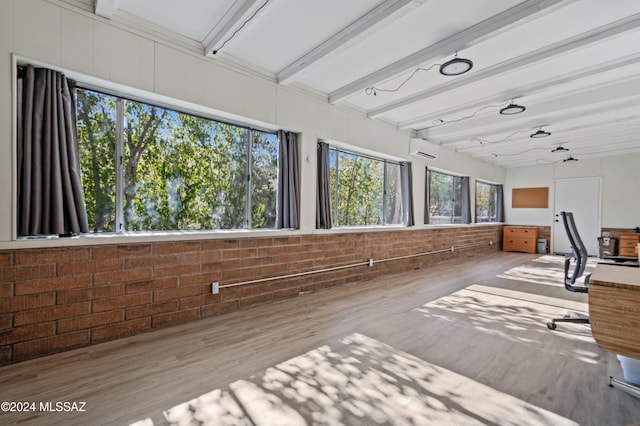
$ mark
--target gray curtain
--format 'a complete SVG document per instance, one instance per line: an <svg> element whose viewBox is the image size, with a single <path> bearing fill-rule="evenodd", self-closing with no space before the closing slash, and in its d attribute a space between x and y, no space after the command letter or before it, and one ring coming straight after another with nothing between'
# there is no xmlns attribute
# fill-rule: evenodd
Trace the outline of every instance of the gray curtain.
<svg viewBox="0 0 640 426"><path fill-rule="evenodd" d="M470 194L470 177L461 177L461 223L466 224L471 223Z"/></svg>
<svg viewBox="0 0 640 426"><path fill-rule="evenodd" d="M22 236L55 234L62 235L76 234L89 231L81 181L76 126L75 100L69 83L64 75L56 71L30 66L25 67L22 85L22 120L18 143L18 234Z"/></svg>
<svg viewBox="0 0 640 426"><path fill-rule="evenodd" d="M401 188L403 212L403 221L406 226L415 226L414 213L413 188L412 179L412 164L409 162L400 162L401 170Z"/></svg>
<svg viewBox="0 0 640 426"><path fill-rule="evenodd" d="M425 192L424 215L424 224L429 224L429 220L430 202L429 198L430 196L430 176L428 168L425 168Z"/></svg>
<svg viewBox="0 0 640 426"><path fill-rule="evenodd" d="M298 150L297 134L292 132L286 132L281 130L278 132L279 144L279 175L277 228L285 228L298 229L300 220L300 170Z"/></svg>
<svg viewBox="0 0 640 426"><path fill-rule="evenodd" d="M316 209L316 229L329 229L332 227L331 214L330 189L329 160L329 145L324 142L318 142L317 149L317 186Z"/></svg>
<svg viewBox="0 0 640 426"><path fill-rule="evenodd" d="M497 185L497 190L496 188L497 193L496 210L496 222L504 222L504 202L503 185Z"/></svg>

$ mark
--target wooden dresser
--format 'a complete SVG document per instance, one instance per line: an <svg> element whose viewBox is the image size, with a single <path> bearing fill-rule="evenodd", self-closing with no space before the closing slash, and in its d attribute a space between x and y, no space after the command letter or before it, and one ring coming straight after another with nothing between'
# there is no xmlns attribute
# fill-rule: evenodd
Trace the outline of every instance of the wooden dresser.
<svg viewBox="0 0 640 426"><path fill-rule="evenodd" d="M637 248L640 241L640 233L620 233L618 243L618 256L625 257L638 257L638 252Z"/></svg>
<svg viewBox="0 0 640 426"><path fill-rule="evenodd" d="M503 251L516 251L530 253L536 253L537 245L538 231L538 227L512 226L504 226L503 237Z"/></svg>

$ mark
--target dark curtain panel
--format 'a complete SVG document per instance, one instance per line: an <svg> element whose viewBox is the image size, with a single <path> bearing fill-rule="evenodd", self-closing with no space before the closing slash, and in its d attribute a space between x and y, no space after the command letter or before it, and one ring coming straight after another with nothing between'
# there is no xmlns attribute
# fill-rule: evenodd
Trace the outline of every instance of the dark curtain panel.
<svg viewBox="0 0 640 426"><path fill-rule="evenodd" d="M496 222L504 222L504 202L503 185L497 185L496 192L497 192L496 211Z"/></svg>
<svg viewBox="0 0 640 426"><path fill-rule="evenodd" d="M461 223L466 224L471 223L470 194L470 187L469 183L470 181L469 177L461 177Z"/></svg>
<svg viewBox="0 0 640 426"><path fill-rule="evenodd" d="M297 134L292 132L286 132L281 130L278 132L279 144L279 172L278 205L277 228L287 228L298 229L300 220L300 170L297 138Z"/></svg>
<svg viewBox="0 0 640 426"><path fill-rule="evenodd" d="M52 70L27 66L23 80L22 103L22 119L20 135L18 143L18 234L22 236L35 235L65 235L89 232L81 181L76 126L75 100L69 83L63 74Z"/></svg>
<svg viewBox="0 0 640 426"><path fill-rule="evenodd" d="M430 199L429 201L430 193L430 179L429 172L428 168L425 168L425 192L424 215L424 224L429 224L429 211L430 211L429 207Z"/></svg>
<svg viewBox="0 0 640 426"><path fill-rule="evenodd" d="M329 145L324 142L318 142L317 149L317 188L316 211L316 229L329 229L332 227L331 214L330 189L329 158Z"/></svg>
<svg viewBox="0 0 640 426"><path fill-rule="evenodd" d="M406 226L415 226L414 213L413 189L412 178L412 164L409 162L400 162L401 170L401 188L403 212L403 221Z"/></svg>

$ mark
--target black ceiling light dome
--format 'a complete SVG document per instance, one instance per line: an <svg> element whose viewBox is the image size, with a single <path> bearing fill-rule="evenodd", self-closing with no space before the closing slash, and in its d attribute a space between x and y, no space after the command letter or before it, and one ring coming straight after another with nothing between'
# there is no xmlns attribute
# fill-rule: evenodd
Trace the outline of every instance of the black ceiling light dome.
<svg viewBox="0 0 640 426"><path fill-rule="evenodd" d="M525 111L526 109L525 107L511 102L510 104L500 110L499 113L503 115L512 115L521 113Z"/></svg>
<svg viewBox="0 0 640 426"><path fill-rule="evenodd" d="M575 162L579 160L575 158L570 155L569 157L563 160L563 162Z"/></svg>
<svg viewBox="0 0 640 426"><path fill-rule="evenodd" d="M457 51L453 59L452 59L442 64L439 69L440 73L446 76L455 76L463 74L469 71L473 67L473 63L471 60L457 57Z"/></svg>
<svg viewBox="0 0 640 426"><path fill-rule="evenodd" d="M550 136L551 134L550 132L544 131L540 129L534 133L530 135L530 138L541 138Z"/></svg>
<svg viewBox="0 0 640 426"><path fill-rule="evenodd" d="M569 149L564 147L561 145L559 145L559 146L551 150L552 153L559 152L568 152L569 150Z"/></svg>

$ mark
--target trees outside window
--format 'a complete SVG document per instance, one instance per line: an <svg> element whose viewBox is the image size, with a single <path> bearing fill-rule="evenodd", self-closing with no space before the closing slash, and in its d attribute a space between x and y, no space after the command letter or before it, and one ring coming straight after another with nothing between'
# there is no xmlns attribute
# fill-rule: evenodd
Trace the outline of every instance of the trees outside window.
<svg viewBox="0 0 640 426"><path fill-rule="evenodd" d="M497 193L498 185L486 183L480 181L476 181L476 223L487 222L497 222L497 208L498 204L497 199Z"/></svg>
<svg viewBox="0 0 640 426"><path fill-rule="evenodd" d="M432 224L451 224L464 223L462 216L462 194L463 177L451 175L431 170L427 170L427 181L428 192L427 196L428 202L428 218L427 223Z"/></svg>
<svg viewBox="0 0 640 426"><path fill-rule="evenodd" d="M395 162L366 156L332 147L329 151L329 158L330 192L332 203L333 226L349 226L394 225L402 224L402 206L400 170L400 164Z"/></svg>
<svg viewBox="0 0 640 426"><path fill-rule="evenodd" d="M276 134L234 125L89 90L78 88L76 92L77 100L77 123L82 177L89 222L94 232L260 228L275 228L276 208L278 143Z"/></svg>

